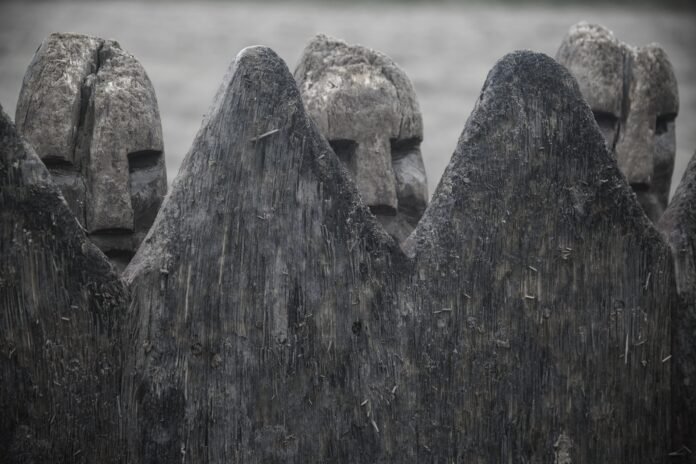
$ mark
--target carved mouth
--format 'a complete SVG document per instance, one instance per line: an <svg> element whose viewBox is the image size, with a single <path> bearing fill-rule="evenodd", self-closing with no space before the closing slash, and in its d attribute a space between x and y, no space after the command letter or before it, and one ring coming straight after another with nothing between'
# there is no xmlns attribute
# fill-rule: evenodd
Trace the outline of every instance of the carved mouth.
<svg viewBox="0 0 696 464"><path fill-rule="evenodd" d="M89 234L89 238L108 256L111 257L110 252L120 256L125 253L130 253L131 257L134 253L134 235L133 231L126 229L102 229Z"/></svg>
<svg viewBox="0 0 696 464"><path fill-rule="evenodd" d="M110 250L105 252L105 254L114 265L115 265L119 272L122 272L134 256L134 252L129 250Z"/></svg>
<svg viewBox="0 0 696 464"><path fill-rule="evenodd" d="M377 216L396 216L397 212L396 208L386 205L370 205L369 207L372 213Z"/></svg>
<svg viewBox="0 0 696 464"><path fill-rule="evenodd" d="M97 230L90 234L90 236L108 236L129 235L133 233L132 230L124 228L113 228L111 229L101 229Z"/></svg>
<svg viewBox="0 0 696 464"><path fill-rule="evenodd" d="M121 260L130 261L134 255L134 252L130 250L110 250L104 253L106 256L113 260Z"/></svg>
<svg viewBox="0 0 696 464"><path fill-rule="evenodd" d="M650 185L646 183L631 183L630 185L634 192L639 193L644 193L649 192L650 188Z"/></svg>

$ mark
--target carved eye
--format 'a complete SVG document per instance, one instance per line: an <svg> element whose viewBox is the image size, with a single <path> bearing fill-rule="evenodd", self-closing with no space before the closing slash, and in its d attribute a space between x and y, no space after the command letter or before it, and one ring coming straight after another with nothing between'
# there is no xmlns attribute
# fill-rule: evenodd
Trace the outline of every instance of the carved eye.
<svg viewBox="0 0 696 464"><path fill-rule="evenodd" d="M419 138L413 137L414 138L403 139L401 140L391 139L391 150L392 160L398 160L408 155L419 148L421 141Z"/></svg>
<svg viewBox="0 0 696 464"><path fill-rule="evenodd" d="M128 154L129 172L133 172L139 170L152 168L158 165L162 152L157 150L144 150L140 151L134 152Z"/></svg>
<svg viewBox="0 0 696 464"><path fill-rule="evenodd" d="M53 157L47 157L42 159L42 161L47 168L51 171L55 170L70 171L74 171L75 169L74 165L68 161L63 158Z"/></svg>
<svg viewBox="0 0 696 464"><path fill-rule="evenodd" d="M344 164L350 165L355 155L357 144L355 141L346 139L337 139L329 141L330 146L339 158Z"/></svg>
<svg viewBox="0 0 696 464"><path fill-rule="evenodd" d="M674 122L675 118L676 118L676 114L666 114L657 116L656 120L655 133L657 135L661 135L667 132L669 128L669 124Z"/></svg>
<svg viewBox="0 0 696 464"><path fill-rule="evenodd" d="M593 111L594 117L600 129L609 129L613 130L616 126L618 122L618 118L611 113L606 112L602 111Z"/></svg>

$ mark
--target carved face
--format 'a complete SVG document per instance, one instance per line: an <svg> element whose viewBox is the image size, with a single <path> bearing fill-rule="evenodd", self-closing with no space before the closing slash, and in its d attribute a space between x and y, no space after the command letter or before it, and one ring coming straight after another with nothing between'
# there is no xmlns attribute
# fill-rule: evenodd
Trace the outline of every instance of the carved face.
<svg viewBox="0 0 696 464"><path fill-rule="evenodd" d="M610 150L615 154L619 166L633 188L648 217L655 222L660 217L667 206L676 151L675 132L675 121L678 111L678 95L676 79L667 55L660 47L654 44L639 48L635 48L620 42L607 30L600 26L581 23L572 27L558 51L557 60L568 68L577 80L582 94L593 110L597 122Z"/></svg>
<svg viewBox="0 0 696 464"><path fill-rule="evenodd" d="M156 98L150 81L141 65L115 42L74 34L53 34L41 45L27 71L17 106L16 118L18 129L33 146L48 168L72 211L98 247L121 269L128 263L153 222L166 191L166 175L160 122Z"/></svg>
<svg viewBox="0 0 696 464"><path fill-rule="evenodd" d="M319 35L308 46L296 73L307 109L338 156L351 174L362 198L386 229L400 241L404 240L417 224L427 205L427 183L420 147L422 139L422 122L413 88L404 73L388 57L362 47L349 46L342 42Z"/></svg>

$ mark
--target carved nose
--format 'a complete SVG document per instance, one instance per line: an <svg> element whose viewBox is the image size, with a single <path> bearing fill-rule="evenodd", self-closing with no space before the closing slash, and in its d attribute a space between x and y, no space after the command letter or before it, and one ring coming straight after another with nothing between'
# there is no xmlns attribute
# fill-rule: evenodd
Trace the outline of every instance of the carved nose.
<svg viewBox="0 0 696 464"><path fill-rule="evenodd" d="M652 183L653 175L653 163L652 156L642 153L635 153L630 156L630 161L622 166L620 165L629 183L636 191L649 189Z"/></svg>
<svg viewBox="0 0 696 464"><path fill-rule="evenodd" d="M95 152L94 147L90 161L86 216L86 226L89 233L104 231L111 233L124 233L133 231L134 223L134 216L130 196L128 163L126 154L114 153Z"/></svg>
<svg viewBox="0 0 696 464"><path fill-rule="evenodd" d="M634 114L629 115L620 135L616 148L616 155L619 166L630 184L640 188L648 188L652 185L654 173L654 118L647 114Z"/></svg>
<svg viewBox="0 0 696 464"><path fill-rule="evenodd" d="M359 141L356 149L355 180L364 203L377 215L395 215L398 207L395 177L391 161L390 140L381 138Z"/></svg>

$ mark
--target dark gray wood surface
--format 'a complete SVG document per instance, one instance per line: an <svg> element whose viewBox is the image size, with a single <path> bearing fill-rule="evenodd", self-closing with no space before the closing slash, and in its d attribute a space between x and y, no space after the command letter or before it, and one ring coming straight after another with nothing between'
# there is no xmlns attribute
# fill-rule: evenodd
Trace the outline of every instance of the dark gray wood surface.
<svg viewBox="0 0 696 464"><path fill-rule="evenodd" d="M298 89L285 64L269 48L244 49L231 66L151 230L124 275L133 293L127 333L128 361L122 395L126 402L128 460L203 462L663 462L670 450L670 315L677 305L670 249L650 223L609 153L572 76L549 57L529 52L508 54L492 69L429 208L402 252L375 222L340 163L303 109Z"/></svg>
<svg viewBox="0 0 696 464"><path fill-rule="evenodd" d="M122 357L120 333L127 305L126 289L106 257L90 242L36 153L18 134L10 119L0 108L0 462L16 463L83 462L117 462L122 449L119 443L119 426L123 414L120 392Z"/></svg>
<svg viewBox="0 0 696 464"><path fill-rule="evenodd" d="M688 166L673 198L658 225L671 247L674 258L680 304L672 313L672 332L673 374L672 394L673 416L672 430L673 440L673 453L684 457L685 462L696 463L696 154Z"/></svg>
<svg viewBox="0 0 696 464"><path fill-rule="evenodd" d="M675 286L669 250L643 212L609 152L576 83L567 70L544 55L518 51L501 59L489 74L448 167L421 222L407 243L418 270L402 291L410 293L418 316L406 338L415 342L410 357L421 370L414 383L423 408L418 427L419 454L433 462L663 462L669 448L670 348L670 312L675 306Z"/></svg>

